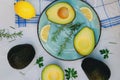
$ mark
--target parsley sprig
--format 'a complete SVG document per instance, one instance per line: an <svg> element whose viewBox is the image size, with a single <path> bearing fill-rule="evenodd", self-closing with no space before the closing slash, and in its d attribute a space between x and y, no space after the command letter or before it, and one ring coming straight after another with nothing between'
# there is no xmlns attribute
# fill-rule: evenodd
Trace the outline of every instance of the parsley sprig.
<svg viewBox="0 0 120 80"><path fill-rule="evenodd" d="M104 49L100 50L101 55L105 56L102 58L106 59L110 57L109 56L110 53L108 49Z"/></svg>
<svg viewBox="0 0 120 80"><path fill-rule="evenodd" d="M36 61L36 65L37 63L40 69L43 65L44 67L43 61L43 57L39 57Z"/></svg>
<svg viewBox="0 0 120 80"><path fill-rule="evenodd" d="M73 79L72 80L77 78L78 77L77 72L74 68L67 68L69 69L65 69L65 75L67 80Z"/></svg>

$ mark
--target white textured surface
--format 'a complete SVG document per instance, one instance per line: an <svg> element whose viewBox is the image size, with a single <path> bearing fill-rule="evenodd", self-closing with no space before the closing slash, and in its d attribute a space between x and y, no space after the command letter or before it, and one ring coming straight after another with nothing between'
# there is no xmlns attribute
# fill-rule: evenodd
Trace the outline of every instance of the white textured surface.
<svg viewBox="0 0 120 80"><path fill-rule="evenodd" d="M45 52L39 42L37 35L37 25L31 25L31 26L23 28L19 28L16 30L23 30L24 36L21 38L19 38L14 41L10 43L9 42L8 40L4 40L0 41L0 80L39 80L41 74L40 73L44 67L42 68L40 68L36 65L34 65L36 60L39 56L44 56L44 65L55 63L60 64L63 69L69 67L74 67L78 72L79 77L76 79L74 80L87 80L87 78L81 68L81 61L83 60L69 61L64 61L58 60L52 57ZM100 41L98 45L94 51L95 52L90 56L97 58L98 58L103 61L110 67L111 71L111 76L110 80L119 80L120 78L119 74L120 72L119 66L120 66L120 30L120 25L118 26L107 28L102 28L102 32ZM22 70L17 70L12 68L9 64L7 60L7 54L10 48L18 44L22 44L25 43L29 43L33 45L36 51L36 55L34 59L30 65L24 69ZM1 0L0 3L0 29L6 28L10 28L8 27L11 26L15 27L14 20L15 22L14 15L14 7L13 9L14 0ZM99 50L104 48L108 48L112 54L109 55L109 59L104 60L101 55L96 57L94 54L95 53L98 53L99 55ZM118 44L111 44L108 42L115 42ZM25 75L21 74L23 73L27 74Z"/></svg>

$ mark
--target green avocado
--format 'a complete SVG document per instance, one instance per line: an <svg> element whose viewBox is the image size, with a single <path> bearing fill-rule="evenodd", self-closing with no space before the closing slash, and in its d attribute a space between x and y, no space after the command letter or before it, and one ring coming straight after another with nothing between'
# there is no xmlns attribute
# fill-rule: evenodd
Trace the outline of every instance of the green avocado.
<svg viewBox="0 0 120 80"><path fill-rule="evenodd" d="M42 79L43 80L64 80L64 72L61 67L55 64L52 64L48 65L44 68L42 72L42 77L41 75Z"/></svg>
<svg viewBox="0 0 120 80"><path fill-rule="evenodd" d="M82 67L82 68L86 74L89 79L90 80L109 80L109 79L111 75L111 71L109 67L107 66L108 65L103 62L99 60L89 57L83 60L81 65Z"/></svg>
<svg viewBox="0 0 120 80"><path fill-rule="evenodd" d="M61 2L57 3L53 5L49 8L46 10L46 14L49 21L50 20L52 22L59 24L65 24L69 23L73 21L75 17L75 11L71 5L69 3L65 2Z"/></svg>
<svg viewBox="0 0 120 80"><path fill-rule="evenodd" d="M85 56L89 55L93 50L95 46L95 40L94 31L88 27L84 27L81 31L78 32L74 39L74 46L76 50L80 55Z"/></svg>

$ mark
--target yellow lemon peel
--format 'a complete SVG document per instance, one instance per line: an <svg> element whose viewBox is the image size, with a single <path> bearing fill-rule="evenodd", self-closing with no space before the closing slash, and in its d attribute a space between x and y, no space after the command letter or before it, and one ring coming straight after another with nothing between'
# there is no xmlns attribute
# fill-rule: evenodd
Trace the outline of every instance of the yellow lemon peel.
<svg viewBox="0 0 120 80"><path fill-rule="evenodd" d="M46 25L41 29L40 34L40 38L43 40L41 41L47 42L49 33L50 27L50 25Z"/></svg>
<svg viewBox="0 0 120 80"><path fill-rule="evenodd" d="M30 3L26 1L19 1L15 3L14 7L15 13L19 16L24 19L30 19L34 17L35 17L36 13L34 6Z"/></svg>
<svg viewBox="0 0 120 80"><path fill-rule="evenodd" d="M80 10L86 18L90 21L92 21L93 17L93 13L92 12L89 8L85 7L81 7L83 8L80 8Z"/></svg>

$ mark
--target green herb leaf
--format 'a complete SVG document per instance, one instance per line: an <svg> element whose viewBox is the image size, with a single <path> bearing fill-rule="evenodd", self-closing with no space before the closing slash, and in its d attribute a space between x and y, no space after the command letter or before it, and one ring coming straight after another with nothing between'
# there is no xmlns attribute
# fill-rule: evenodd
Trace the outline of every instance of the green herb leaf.
<svg viewBox="0 0 120 80"><path fill-rule="evenodd" d="M61 55L62 51L66 48L66 44L68 43L70 39L73 35L73 34L77 29L78 31L78 27L79 28L81 24L80 23L76 23L76 24L69 26L70 30L71 30L69 35L68 33L68 36L65 38L64 42L60 45L60 48L58 52L58 56Z"/></svg>
<svg viewBox="0 0 120 80"><path fill-rule="evenodd" d="M79 23L77 23L75 24L71 26L70 25L70 29L74 31L78 29L80 29L78 28L82 25Z"/></svg>
<svg viewBox="0 0 120 80"><path fill-rule="evenodd" d="M100 49L101 56L102 54L104 59L106 59L110 57L108 56L110 53L108 49L102 49L101 51Z"/></svg>
<svg viewBox="0 0 120 80"><path fill-rule="evenodd" d="M69 40L69 37L65 38L65 41L63 42L64 43L60 45L60 50L59 48L58 56L61 55L62 51L66 48L66 45Z"/></svg>
<svg viewBox="0 0 120 80"><path fill-rule="evenodd" d="M64 28L63 26L62 26L57 29L59 30L57 30L53 33L54 35L52 37L52 41L56 41L56 40L58 36Z"/></svg>
<svg viewBox="0 0 120 80"><path fill-rule="evenodd" d="M118 44L118 42L108 42L111 44Z"/></svg>
<svg viewBox="0 0 120 80"><path fill-rule="evenodd" d="M73 79L71 80L73 80L74 77L74 79L78 77L77 72L74 68L67 68L69 69L65 69L65 75L67 80Z"/></svg>
<svg viewBox="0 0 120 80"><path fill-rule="evenodd" d="M43 66L44 66L43 61L43 57L39 57L36 61L36 65L37 63L40 68Z"/></svg>
<svg viewBox="0 0 120 80"><path fill-rule="evenodd" d="M10 33L9 30L3 29L1 29L0 32L0 40L4 39L2 38L10 39L14 39L18 37L22 37L23 35L22 31Z"/></svg>

